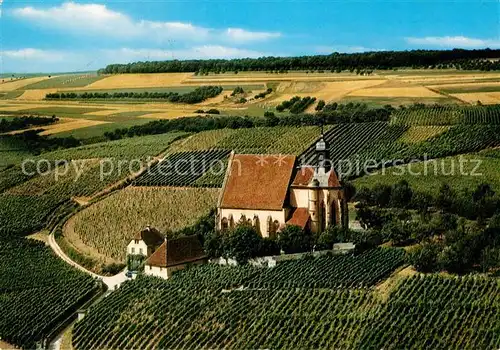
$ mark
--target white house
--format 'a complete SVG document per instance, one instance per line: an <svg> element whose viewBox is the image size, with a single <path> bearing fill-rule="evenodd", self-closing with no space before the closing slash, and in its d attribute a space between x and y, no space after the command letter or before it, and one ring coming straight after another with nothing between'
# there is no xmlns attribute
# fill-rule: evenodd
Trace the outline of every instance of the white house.
<svg viewBox="0 0 500 350"><path fill-rule="evenodd" d="M185 236L173 239L165 239L162 245L145 261L144 274L159 277L167 279L171 277L174 272L185 268L189 265L195 265L202 264L207 262L207 258L197 236Z"/></svg>
<svg viewBox="0 0 500 350"><path fill-rule="evenodd" d="M148 257L156 251L164 241L164 237L157 229L147 226L146 228L136 233L134 237L130 242L127 247L127 255L140 255Z"/></svg>
<svg viewBox="0 0 500 350"><path fill-rule="evenodd" d="M299 226L314 233L322 231L332 225L348 226L348 211L344 191L334 170L328 164L328 148L322 136L316 145L316 164L312 166L301 167L297 165L296 157L292 155L265 155L231 154L222 192L218 202L217 215L217 227L221 230L231 228L239 223L246 222L252 224L263 237L273 236L287 224Z"/></svg>

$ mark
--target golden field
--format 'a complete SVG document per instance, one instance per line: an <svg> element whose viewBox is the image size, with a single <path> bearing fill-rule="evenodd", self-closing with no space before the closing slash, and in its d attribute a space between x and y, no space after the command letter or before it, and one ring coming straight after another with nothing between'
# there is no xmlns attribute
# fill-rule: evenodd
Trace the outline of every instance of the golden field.
<svg viewBox="0 0 500 350"><path fill-rule="evenodd" d="M261 115L267 110L273 111L276 105L295 96L309 96L328 102L343 102L352 101L383 105L388 103L396 106L402 104L418 102L427 103L445 103L476 104L478 100L483 104L500 103L500 73L485 72L410 70L400 71L377 71L369 76L361 76L351 73L323 73L291 72L282 74L261 72L248 72L217 74L198 76L191 73L129 74L110 75L84 86L70 88L64 86L42 89L22 90L25 86L47 79L47 77L31 78L0 84L0 92L17 92L16 97L0 99L0 112L21 112L34 113L40 108L40 114L55 115L59 117L78 119L64 125L51 127L46 133L57 133L112 123L115 128L121 127L121 122L126 120L128 126L136 120L138 124L157 119L168 119L195 115L196 110L214 108L220 110L222 114ZM148 101L144 103L125 101L44 101L45 95L50 92L126 89L137 88L176 88L195 87L204 85L230 85L222 94L198 104L190 105ZM253 91L243 95L248 99L248 103L237 103L237 98L229 97L233 86L249 86L254 83ZM265 90L270 85L274 92L261 99L254 100L253 96ZM469 91L445 92L451 89L488 89L488 91ZM307 112L314 112L315 103L308 108ZM255 88L255 83L262 84L262 88ZM108 124L107 131L112 127Z"/></svg>

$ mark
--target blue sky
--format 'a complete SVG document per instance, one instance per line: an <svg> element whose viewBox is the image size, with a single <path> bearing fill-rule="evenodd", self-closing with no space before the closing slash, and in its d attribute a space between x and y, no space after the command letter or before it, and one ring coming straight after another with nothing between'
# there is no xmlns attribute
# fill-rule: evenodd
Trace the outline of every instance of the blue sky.
<svg viewBox="0 0 500 350"><path fill-rule="evenodd" d="M327 1L234 0L230 1L199 0L113 1L13 1L5 0L2 5L1 32L1 72L47 72L95 70L111 63L124 63L142 60L162 60L166 59L255 57L277 55L327 54L333 52L359 52L363 51L449 48L500 48L500 1L376 1L351 1L347 0Z"/></svg>

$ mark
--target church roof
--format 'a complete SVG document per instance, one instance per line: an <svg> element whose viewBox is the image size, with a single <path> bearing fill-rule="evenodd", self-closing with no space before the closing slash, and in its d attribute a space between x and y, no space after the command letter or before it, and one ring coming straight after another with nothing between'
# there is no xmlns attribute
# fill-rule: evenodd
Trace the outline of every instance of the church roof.
<svg viewBox="0 0 500 350"><path fill-rule="evenodd" d="M284 206L295 163L295 156L271 155L260 155L238 154L233 157L230 165L229 174L224 190L220 206L223 208L244 209L277 210L281 210Z"/></svg>
<svg viewBox="0 0 500 350"><path fill-rule="evenodd" d="M292 214L291 218L285 223L288 225L295 225L300 227L304 229L306 226L309 220L310 216L307 208L296 208Z"/></svg>
<svg viewBox="0 0 500 350"><path fill-rule="evenodd" d="M149 226L142 230L137 232L134 237L134 240L143 240L146 244L148 246L157 246L161 244L164 240L164 238L162 234L156 229L149 227Z"/></svg>
<svg viewBox="0 0 500 350"><path fill-rule="evenodd" d="M314 167L307 166L299 168L296 173L293 181L291 186L308 186L314 177L315 171ZM336 187L342 187L335 171L333 169L328 173L326 174L327 178L325 178L324 184L320 180L321 186Z"/></svg>
<svg viewBox="0 0 500 350"><path fill-rule="evenodd" d="M195 261L200 260L206 257L203 249L197 237L195 236L186 236L173 239L167 239L147 260L145 264L158 267L168 267Z"/></svg>

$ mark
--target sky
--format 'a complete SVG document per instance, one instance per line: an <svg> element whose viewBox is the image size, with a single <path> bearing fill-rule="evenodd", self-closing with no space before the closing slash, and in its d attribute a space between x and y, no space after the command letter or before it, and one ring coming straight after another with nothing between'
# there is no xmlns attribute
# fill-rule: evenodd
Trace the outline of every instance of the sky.
<svg viewBox="0 0 500 350"><path fill-rule="evenodd" d="M387 50L475 48L500 48L500 2L476 0L412 0L367 0L363 1L341 0L320 1L316 0L234 0L228 1L206 0L155 0L73 1L30 1L0 0L1 11L0 30L0 73L13 72L19 73L83 71L96 70L112 63L125 63L138 61L201 58L229 58L328 54L334 52L357 52Z"/></svg>

